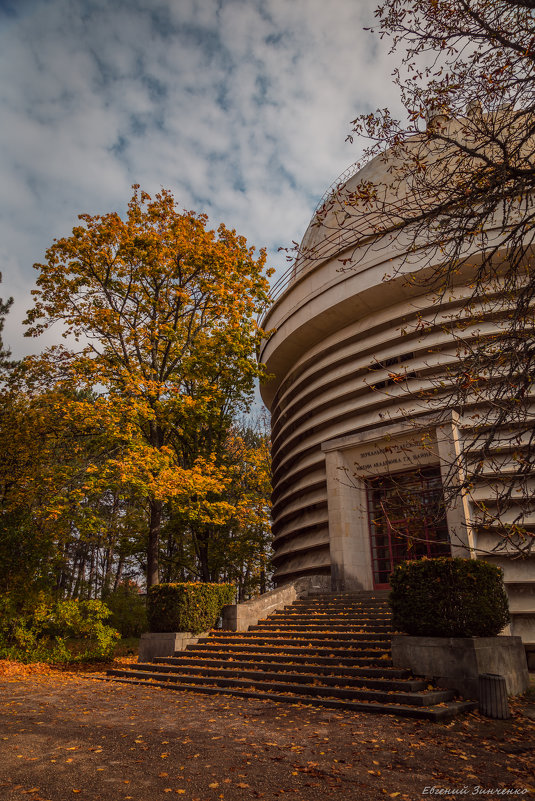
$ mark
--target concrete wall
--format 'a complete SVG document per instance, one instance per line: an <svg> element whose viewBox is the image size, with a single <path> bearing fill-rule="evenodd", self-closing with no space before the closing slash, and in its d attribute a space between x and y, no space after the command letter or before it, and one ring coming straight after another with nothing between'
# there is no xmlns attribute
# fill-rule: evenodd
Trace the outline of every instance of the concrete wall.
<svg viewBox="0 0 535 801"><path fill-rule="evenodd" d="M208 635L209 631L196 635L185 632L147 632L142 635L140 640L138 662L151 662L157 657L161 657L172 656L176 652L184 650L188 645L197 643L200 638Z"/></svg>
<svg viewBox="0 0 535 801"><path fill-rule="evenodd" d="M307 575L331 576L334 589L371 588L369 534L364 514L363 484L356 441L351 446L343 439L371 434L379 448L383 437L399 436L399 425L411 428L414 438L427 428L436 441L435 461L446 474L448 465L472 434L475 418L441 419L439 427L429 422L430 411L440 412L440 403L432 410L420 400L420 390L432 387L434 376L457 357L447 328L471 290L460 281L442 308L422 284L408 282L404 277L427 260L431 266L440 254L408 253L402 235L393 242L386 237L356 249L354 242L360 232L358 214L339 228L335 202L330 218L322 225L316 219L305 237L302 257L293 281L267 313L262 327L275 330L263 344L260 356L274 378L262 388L262 395L272 415L274 579L279 585ZM447 513L454 552L507 564L506 581L513 611L512 631L535 644L535 557L529 558L520 583L507 550L495 549L499 544L494 531L478 532L470 498L466 494ZM473 489L474 497L492 507L495 489L490 478ZM379 158L365 168L370 180L387 180L384 163ZM491 335L499 327L494 317L483 314L477 328ZM489 241L499 245L502 233L498 226L488 231ZM407 375L402 382L391 380L392 371ZM433 322L422 334L422 319ZM364 173L347 183L351 187ZM342 268L341 258L350 263Z"/></svg>
<svg viewBox="0 0 535 801"><path fill-rule="evenodd" d="M275 611L291 604L298 599L330 590L330 578L321 576L309 576L284 584L277 588L247 602L225 606L222 613L223 621L222 629L236 631L247 631L251 625L254 625Z"/></svg>
<svg viewBox="0 0 535 801"><path fill-rule="evenodd" d="M397 635L392 638L392 657L394 666L408 668L416 675L433 680L440 686L454 690L466 698L478 699L478 675L483 674L495 674L505 676L508 695L517 695L525 692L529 684L529 679L525 651L520 637L507 636L472 638L458 638L416 637L405 635Z"/></svg>

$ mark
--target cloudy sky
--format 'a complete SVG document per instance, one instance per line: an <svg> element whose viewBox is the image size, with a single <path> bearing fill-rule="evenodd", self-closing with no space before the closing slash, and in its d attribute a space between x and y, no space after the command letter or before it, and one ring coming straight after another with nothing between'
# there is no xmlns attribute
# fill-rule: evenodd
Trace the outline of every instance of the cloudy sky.
<svg viewBox="0 0 535 801"><path fill-rule="evenodd" d="M3 277L1 296L14 295L16 303L6 322L4 340L18 356L41 349L46 342L23 339L21 322L30 303L30 294L36 273L32 268L55 237L69 234L79 213L124 212L134 182L152 194L162 186L172 190L181 206L208 213L214 227L221 221L245 235L252 244L269 248L271 264L281 271L287 266L277 249L301 238L315 206L327 186L359 156L359 145L345 143L351 118L386 105L396 109L397 97L389 77L393 65L384 42L362 29L373 21L374 0L0 0L0 267Z"/></svg>

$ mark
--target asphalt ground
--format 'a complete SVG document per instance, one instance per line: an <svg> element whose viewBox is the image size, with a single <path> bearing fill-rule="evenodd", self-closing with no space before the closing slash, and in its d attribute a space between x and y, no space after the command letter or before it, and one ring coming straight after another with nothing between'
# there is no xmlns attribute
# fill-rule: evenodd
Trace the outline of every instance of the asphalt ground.
<svg viewBox="0 0 535 801"><path fill-rule="evenodd" d="M93 673L44 672L0 676L0 801L19 801L26 796L38 801L156 801L181 796L189 801L276 799L315 801L331 798L364 801L389 798L411 801L436 797L534 797L535 704L523 698L512 703L513 718L506 721L489 720L474 712L444 724L369 714L332 711L319 708L163 689L106 681Z"/></svg>

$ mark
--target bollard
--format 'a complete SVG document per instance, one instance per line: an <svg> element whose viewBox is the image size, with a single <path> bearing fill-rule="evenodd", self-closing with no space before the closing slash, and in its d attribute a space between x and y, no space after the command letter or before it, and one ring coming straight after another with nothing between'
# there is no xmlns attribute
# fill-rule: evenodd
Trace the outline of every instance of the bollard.
<svg viewBox="0 0 535 801"><path fill-rule="evenodd" d="M487 717L497 719L506 719L510 718L507 693L506 681L504 677L498 674L480 674L478 678L479 690L479 712Z"/></svg>

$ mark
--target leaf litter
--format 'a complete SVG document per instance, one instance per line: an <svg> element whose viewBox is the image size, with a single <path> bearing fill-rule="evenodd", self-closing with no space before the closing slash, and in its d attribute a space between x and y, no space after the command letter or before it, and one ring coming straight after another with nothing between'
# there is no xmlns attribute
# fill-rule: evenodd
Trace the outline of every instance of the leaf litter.
<svg viewBox="0 0 535 801"><path fill-rule="evenodd" d="M508 721L490 721L475 712L446 724L294 705L288 706L272 701L181 693L179 697L162 689L101 682L98 672L54 669L47 665L22 665L0 661L0 799L7 801L29 797L39 801L64 801L75 796L92 801L143 801L179 795L199 801L263 798L270 799L375 801L382 798L421 799L424 787L519 789L530 792L535 734L530 701L512 701L513 718Z"/></svg>

